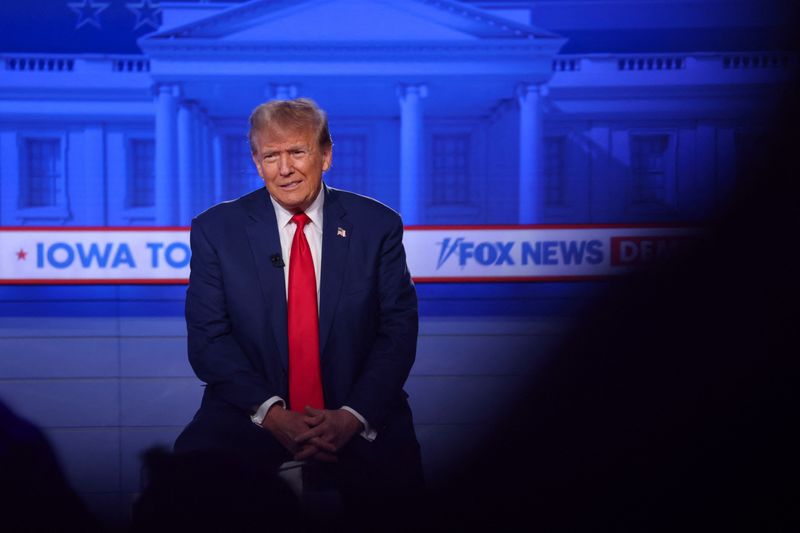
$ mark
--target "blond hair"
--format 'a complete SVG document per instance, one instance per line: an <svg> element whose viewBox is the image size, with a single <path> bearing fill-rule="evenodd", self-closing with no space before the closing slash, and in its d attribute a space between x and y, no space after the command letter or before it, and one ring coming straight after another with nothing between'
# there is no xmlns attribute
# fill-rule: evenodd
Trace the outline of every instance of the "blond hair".
<svg viewBox="0 0 800 533"><path fill-rule="evenodd" d="M308 98L297 98L290 100L273 100L259 105L252 112L249 119L250 129L248 135L251 150L254 155L257 150L255 137L258 133L266 130L274 125L281 128L312 131L316 134L320 148L326 149L332 146L332 140L330 135L326 113L312 100Z"/></svg>

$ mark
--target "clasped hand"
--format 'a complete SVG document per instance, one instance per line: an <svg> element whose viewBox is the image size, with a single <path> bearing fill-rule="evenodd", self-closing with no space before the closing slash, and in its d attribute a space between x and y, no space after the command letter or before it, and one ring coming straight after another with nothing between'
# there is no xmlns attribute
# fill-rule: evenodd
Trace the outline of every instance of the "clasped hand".
<svg viewBox="0 0 800 533"><path fill-rule="evenodd" d="M292 412L277 405L270 409L262 424L293 455L295 460L313 459L325 462L337 462L337 454L364 426L348 411L341 409L332 410L316 409L306 406L304 413Z"/></svg>

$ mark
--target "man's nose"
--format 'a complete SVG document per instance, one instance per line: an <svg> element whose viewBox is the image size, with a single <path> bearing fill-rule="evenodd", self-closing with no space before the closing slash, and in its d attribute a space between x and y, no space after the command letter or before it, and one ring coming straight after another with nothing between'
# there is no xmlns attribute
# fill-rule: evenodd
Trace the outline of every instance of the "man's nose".
<svg viewBox="0 0 800 533"><path fill-rule="evenodd" d="M281 154L279 160L279 171L280 175L285 176L291 174L293 170L292 168L291 161L289 154Z"/></svg>

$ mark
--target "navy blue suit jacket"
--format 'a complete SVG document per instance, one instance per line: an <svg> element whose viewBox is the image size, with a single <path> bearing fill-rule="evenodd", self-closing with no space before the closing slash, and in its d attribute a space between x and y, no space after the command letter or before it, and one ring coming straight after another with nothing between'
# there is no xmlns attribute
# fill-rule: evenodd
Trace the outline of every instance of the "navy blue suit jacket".
<svg viewBox="0 0 800 533"><path fill-rule="evenodd" d="M417 297L407 268L402 239L403 228L400 215L382 204L365 197L323 186L324 200L319 322L321 368L326 408L333 409L346 405L360 413L380 434L398 416L403 419L401 432L416 443L403 387L415 357L418 328ZM216 205L193 219L191 233L191 272L186 301L189 360L198 377L207 384L200 415L205 407L221 403L237 408L242 417L249 417L264 400L276 395L288 400L288 355L286 294L283 268L271 259L281 251L275 213L265 187L231 202ZM399 427L387 433L397 435Z"/></svg>

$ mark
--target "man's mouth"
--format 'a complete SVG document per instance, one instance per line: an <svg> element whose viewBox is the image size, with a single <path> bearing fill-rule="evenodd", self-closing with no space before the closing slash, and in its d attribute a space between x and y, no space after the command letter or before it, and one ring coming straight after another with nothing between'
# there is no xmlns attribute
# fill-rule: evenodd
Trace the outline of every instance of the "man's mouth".
<svg viewBox="0 0 800 533"><path fill-rule="evenodd" d="M293 181L288 183L280 185L280 188L284 190L291 190L296 188L303 182L299 181Z"/></svg>

